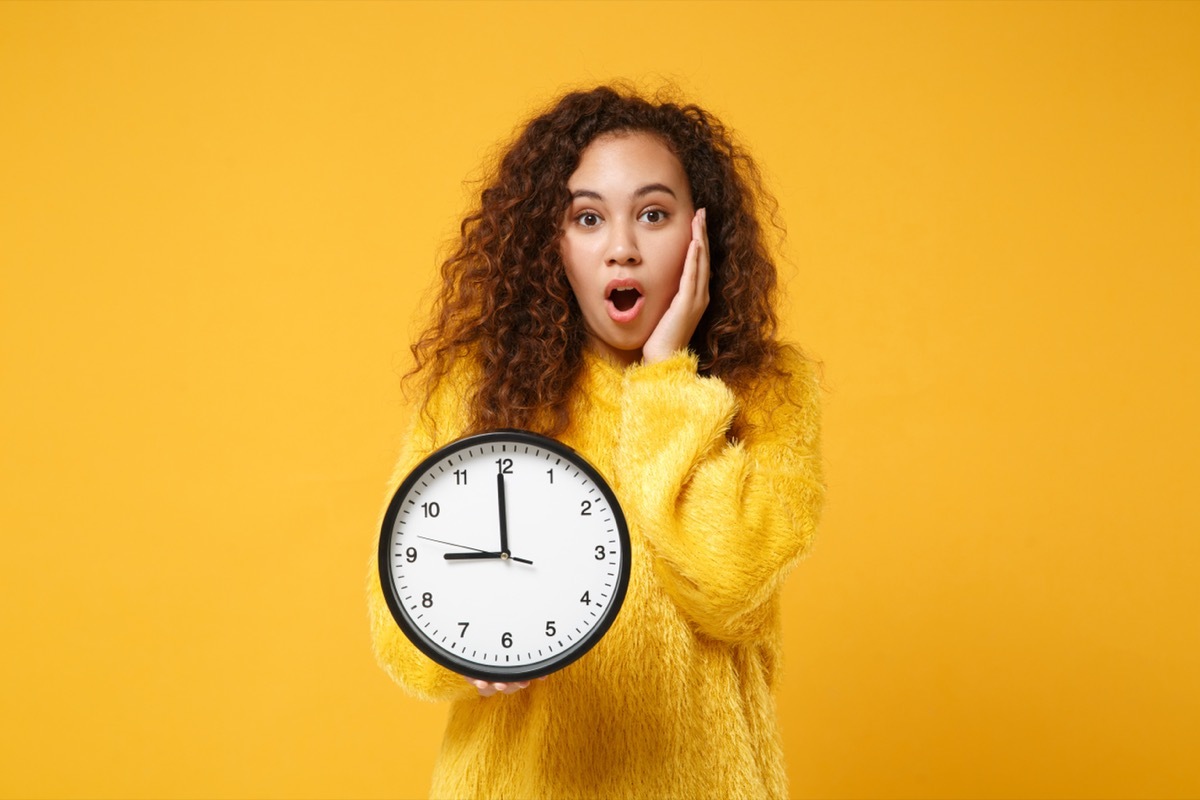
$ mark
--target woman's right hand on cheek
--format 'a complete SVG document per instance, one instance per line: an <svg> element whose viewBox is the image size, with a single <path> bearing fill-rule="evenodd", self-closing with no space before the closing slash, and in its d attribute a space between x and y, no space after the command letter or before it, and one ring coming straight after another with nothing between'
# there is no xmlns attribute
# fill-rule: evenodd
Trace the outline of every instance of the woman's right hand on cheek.
<svg viewBox="0 0 1200 800"><path fill-rule="evenodd" d="M648 364L665 360L678 351L686 348L709 304L710 261L706 209L698 209L692 220L692 238L687 251L678 289L669 307L643 347L643 361Z"/></svg>
<svg viewBox="0 0 1200 800"><path fill-rule="evenodd" d="M471 685L475 687L481 697L490 697L498 693L507 694L512 694L526 688L530 685L531 681L523 681L508 683L495 683L477 679L465 678ZM540 680L545 680L545 676L537 679Z"/></svg>

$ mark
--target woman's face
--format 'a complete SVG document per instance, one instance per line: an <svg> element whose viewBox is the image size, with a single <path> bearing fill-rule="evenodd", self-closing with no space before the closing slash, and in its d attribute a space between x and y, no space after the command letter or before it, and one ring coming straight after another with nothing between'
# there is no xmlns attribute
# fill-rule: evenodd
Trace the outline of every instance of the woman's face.
<svg viewBox="0 0 1200 800"><path fill-rule="evenodd" d="M580 307L591 345L617 363L628 364L641 359L642 349L677 293L691 234L691 222L695 211L686 172L678 159L657 136L638 132L599 136L584 150L578 167L567 182L572 199L564 220L561 252L569 282Z"/></svg>

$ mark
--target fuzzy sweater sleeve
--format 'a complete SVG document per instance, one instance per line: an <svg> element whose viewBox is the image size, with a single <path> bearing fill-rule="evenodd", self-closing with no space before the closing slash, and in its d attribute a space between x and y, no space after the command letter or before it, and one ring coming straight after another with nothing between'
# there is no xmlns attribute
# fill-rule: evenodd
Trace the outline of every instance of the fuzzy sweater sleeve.
<svg viewBox="0 0 1200 800"><path fill-rule="evenodd" d="M403 688L417 698L434 701L441 701L475 696L476 692L461 676L437 664L413 646L396 623L384 599L379 574L377 537L370 564L367 579L367 596L371 635L375 654L380 666ZM385 504L408 473L429 454L458 435L454 423L462 418L462 382L448 378L430 400L425 414L416 409L403 442L401 455L391 478Z"/></svg>
<svg viewBox="0 0 1200 800"><path fill-rule="evenodd" d="M793 377L788 387L762 387L740 407L732 392L718 379L698 377L696 357L682 352L665 361L629 369L622 401L622 456L616 460L622 472L623 501L635 507L656 558L658 576L684 615L704 634L726 641L750 641L768 634L775 598L789 569L805 551L813 536L824 497L819 450L818 382L812 364L797 358L786 364ZM730 441L731 423L740 412L749 431L743 441Z"/></svg>

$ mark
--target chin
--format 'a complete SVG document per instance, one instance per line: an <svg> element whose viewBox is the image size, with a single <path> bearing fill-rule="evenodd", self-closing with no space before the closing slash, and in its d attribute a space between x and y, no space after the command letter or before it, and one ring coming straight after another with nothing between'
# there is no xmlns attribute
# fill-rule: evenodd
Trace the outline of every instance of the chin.
<svg viewBox="0 0 1200 800"><path fill-rule="evenodd" d="M610 348L639 356L645 344L649 337L631 337L611 338L603 339L604 343Z"/></svg>

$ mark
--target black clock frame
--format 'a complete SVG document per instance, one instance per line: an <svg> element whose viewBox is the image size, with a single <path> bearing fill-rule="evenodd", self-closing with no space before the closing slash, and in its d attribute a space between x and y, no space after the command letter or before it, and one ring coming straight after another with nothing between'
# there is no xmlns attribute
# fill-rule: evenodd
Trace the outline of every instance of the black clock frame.
<svg viewBox="0 0 1200 800"><path fill-rule="evenodd" d="M427 457L409 473L394 494L384 515L379 542L379 575L384 597L393 617L404 634L421 652L443 667L467 677L494 682L511 682L534 679L558 671L582 657L605 635L620 612L628 586L632 554L627 523L622 509L609 483L581 454L558 440L525 430L515 429L499 429L460 438L441 447ZM616 582L610 601L598 623L579 640L556 655L533 666L481 667L478 663L463 660L431 643L409 616L396 593L391 574L390 556L395 524L403 500L428 468L460 451L499 442L540 448L568 460L594 483L610 505L622 554Z"/></svg>

